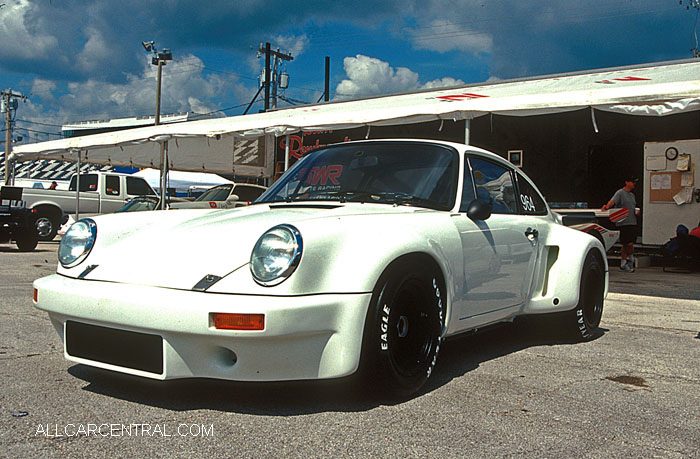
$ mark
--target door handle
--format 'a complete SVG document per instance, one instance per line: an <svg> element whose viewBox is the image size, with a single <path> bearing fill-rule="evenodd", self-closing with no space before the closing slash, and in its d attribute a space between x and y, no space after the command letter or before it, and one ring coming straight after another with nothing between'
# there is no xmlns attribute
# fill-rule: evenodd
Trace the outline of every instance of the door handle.
<svg viewBox="0 0 700 459"><path fill-rule="evenodd" d="M525 232L526 237L531 241L533 241L538 237L539 233L537 229L534 229L530 227L529 226Z"/></svg>

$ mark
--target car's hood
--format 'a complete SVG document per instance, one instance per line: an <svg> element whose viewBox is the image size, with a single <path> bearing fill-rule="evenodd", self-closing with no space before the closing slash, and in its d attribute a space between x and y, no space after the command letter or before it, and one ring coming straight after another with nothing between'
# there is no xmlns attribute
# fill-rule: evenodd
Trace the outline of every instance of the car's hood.
<svg viewBox="0 0 700 459"><path fill-rule="evenodd" d="M284 223L304 226L309 222L316 226L318 220L328 220L318 223L337 228L344 219L367 214L392 214L417 212L417 208L370 204L319 203L306 205L281 204L277 205L260 204L236 209L215 211L185 210L143 212L123 216L107 215L95 218L97 225L97 242L89 257L78 266L69 270L59 267L59 272L74 277L81 275L87 279L185 289L191 289L204 277L211 274L222 277L246 265L249 261L252 249L261 235L273 226ZM87 267L98 265L87 274L82 274Z"/></svg>

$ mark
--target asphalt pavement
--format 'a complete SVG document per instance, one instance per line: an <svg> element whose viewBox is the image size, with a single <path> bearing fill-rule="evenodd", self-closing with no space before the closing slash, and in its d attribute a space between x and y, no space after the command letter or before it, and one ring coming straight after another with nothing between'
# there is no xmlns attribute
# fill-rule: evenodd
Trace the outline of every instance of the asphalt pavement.
<svg viewBox="0 0 700 459"><path fill-rule="evenodd" d="M0 244L0 380L0 455L8 457L166 456L263 457L700 457L700 273L667 273L658 268L641 268L630 274L611 268L610 293L606 301L601 335L589 343L573 343L561 336L547 318L529 318L485 333L448 340L443 346L433 378L422 393L406 401L386 402L372 394L349 391L347 385L335 381L262 384L246 384L201 379L163 382L140 379L71 363L63 358L62 346L45 313L32 307L32 280L55 272L57 243L40 243L37 252L19 253L14 245Z"/></svg>

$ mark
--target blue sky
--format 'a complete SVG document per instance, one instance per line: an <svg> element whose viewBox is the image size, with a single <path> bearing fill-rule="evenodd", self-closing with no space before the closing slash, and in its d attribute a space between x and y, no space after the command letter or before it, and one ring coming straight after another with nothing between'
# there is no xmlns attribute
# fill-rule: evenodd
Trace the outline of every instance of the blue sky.
<svg viewBox="0 0 700 459"><path fill-rule="evenodd" d="M689 58L696 43L695 33L698 17L697 0L522 0L510 2L489 0L398 0L342 2L285 0L211 0L198 2L179 0L0 0L0 88L23 92L28 98L18 108L15 130L32 141L55 139L62 123L153 114L155 107L155 69L140 42L154 40L157 49L170 48L175 59L164 67L162 113L189 112L227 116L240 115L258 90L258 77L265 59L255 57L260 42L270 42L273 48L292 53L294 60L286 65L291 85L282 95L292 102L315 102L322 96L325 55L331 59L331 98L342 99L412 91L418 89ZM291 105L280 99L279 107ZM260 101L251 110L262 108Z"/></svg>

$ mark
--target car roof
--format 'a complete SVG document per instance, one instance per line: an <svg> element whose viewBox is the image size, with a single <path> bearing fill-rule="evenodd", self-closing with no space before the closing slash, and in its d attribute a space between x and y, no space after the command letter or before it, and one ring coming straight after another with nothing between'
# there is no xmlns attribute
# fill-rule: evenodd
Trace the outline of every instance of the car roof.
<svg viewBox="0 0 700 459"><path fill-rule="evenodd" d="M396 142L419 143L435 144L448 146L453 148L460 152L478 153L479 154L491 158L500 162L513 168L513 165L504 158L494 153L479 147L474 146L462 143L433 139L394 138L388 138L386 139L371 139L354 141L342 143L343 144L366 143Z"/></svg>

